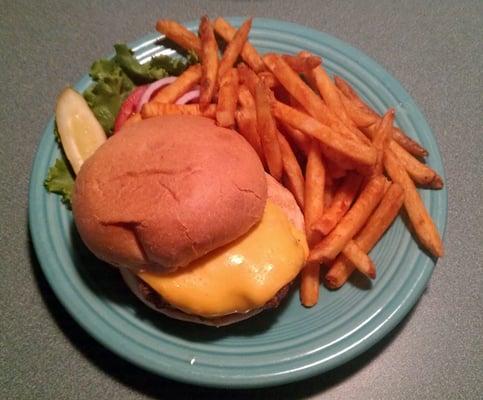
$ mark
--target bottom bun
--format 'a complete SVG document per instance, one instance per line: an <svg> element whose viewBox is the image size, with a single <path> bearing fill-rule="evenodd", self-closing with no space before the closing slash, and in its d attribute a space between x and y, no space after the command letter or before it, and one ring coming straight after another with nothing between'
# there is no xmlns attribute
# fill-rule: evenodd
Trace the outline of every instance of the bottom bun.
<svg viewBox="0 0 483 400"><path fill-rule="evenodd" d="M276 294L276 295L265 304L248 312L227 314L227 315L209 318L187 313L172 306L167 302L145 282L140 279L132 272L126 268L120 268L121 274L127 285L140 300L152 309L175 319L207 325L219 327L228 325L245 320L265 310L278 307L283 298L287 295L291 282L287 282ZM305 231L303 215L292 194L267 173L268 200L269 199L283 210L292 224L301 232Z"/></svg>

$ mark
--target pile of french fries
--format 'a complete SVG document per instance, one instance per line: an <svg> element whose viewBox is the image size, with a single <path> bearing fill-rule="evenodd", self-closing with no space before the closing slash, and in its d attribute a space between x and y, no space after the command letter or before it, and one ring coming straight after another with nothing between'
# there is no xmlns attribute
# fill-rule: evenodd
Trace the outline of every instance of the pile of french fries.
<svg viewBox="0 0 483 400"><path fill-rule="evenodd" d="M370 279L376 278L376 267L368 255L403 207L415 235L423 247L434 257L443 256L443 245L439 234L415 187L439 189L443 186L442 180L435 171L420 161L429 153L394 125L395 112L390 108L382 117L365 103L347 82L336 76L333 80L327 73L319 56L302 51L295 55L271 53L261 56L248 40L252 19L247 19L237 30L221 17L211 21L204 15L200 21L198 36L173 20L159 20L156 25L157 30L186 50L192 50L199 56L200 64L191 66L172 84L160 90L149 103L145 104L139 114L134 114L126 123L133 123L141 119L170 114L202 115L215 120L218 125L236 130L251 144L268 172L291 191L303 212L310 251L308 262L301 274L301 303L311 307L318 302L321 272L326 286L332 289L340 288L356 269ZM174 101L197 85L201 86L199 102L195 104L177 105ZM227 45L221 57L217 42L217 36Z"/></svg>

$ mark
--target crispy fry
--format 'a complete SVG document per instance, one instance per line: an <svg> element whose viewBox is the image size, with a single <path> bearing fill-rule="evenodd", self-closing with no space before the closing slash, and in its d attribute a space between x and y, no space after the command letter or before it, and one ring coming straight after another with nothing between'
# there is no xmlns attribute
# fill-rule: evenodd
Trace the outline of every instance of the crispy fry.
<svg viewBox="0 0 483 400"><path fill-rule="evenodd" d="M355 242L356 241L351 240L347 244L342 251L342 254L362 273L371 279L375 279L376 275L376 269L374 264L370 258Z"/></svg>
<svg viewBox="0 0 483 400"><path fill-rule="evenodd" d="M287 188L290 190L301 209L304 210L304 176L296 158L287 140L282 134L278 133L278 136L283 163L284 177L286 177Z"/></svg>
<svg viewBox="0 0 483 400"><path fill-rule="evenodd" d="M271 103L271 97L269 89L264 86L263 83L259 82L256 87L255 94L255 99L257 118L257 129L260 137L265 158L270 174L279 181L281 181L283 170L283 162L277 135L278 135L276 125L271 110L270 101Z"/></svg>
<svg viewBox="0 0 483 400"><path fill-rule="evenodd" d="M257 153L264 166L266 163L259 135L257 129L257 119L255 109L251 109L247 107L243 107L235 112L235 117L240 134L247 140Z"/></svg>
<svg viewBox="0 0 483 400"><path fill-rule="evenodd" d="M232 68L241 52L242 49L248 38L248 35L251 28L252 22L252 17L246 20L236 32L231 41L230 40L226 48L220 61L218 73L219 79L231 68Z"/></svg>
<svg viewBox="0 0 483 400"><path fill-rule="evenodd" d="M364 147L357 143L335 132L331 129L317 120L278 101L272 102L272 110L276 118L300 130L306 134L316 138L322 143L324 154L332 159L342 165L346 160L347 169L357 168L362 174L367 174L367 169L372 167L376 160L376 151L371 147Z"/></svg>
<svg viewBox="0 0 483 400"><path fill-rule="evenodd" d="M199 104L187 104L183 105L171 104L166 104L155 102L150 102L145 104L144 104L141 110L141 115L143 119L160 116L167 115L195 115L204 116L208 118L215 118L216 110L216 104L211 104L202 112Z"/></svg>
<svg viewBox="0 0 483 400"><path fill-rule="evenodd" d="M384 194L385 178L381 176L377 176L370 179L365 187L352 207L344 216L336 227L319 243L311 250L308 261L327 262L335 258L362 227L365 223L374 209L376 208Z"/></svg>
<svg viewBox="0 0 483 400"><path fill-rule="evenodd" d="M310 115L322 123L353 140L361 142L364 145L370 146L370 141L365 137L363 133L352 127L348 127L341 123L337 116L331 111L323 101L300 77L280 56L273 54L266 54L263 59L268 68L271 70L280 83L306 110Z"/></svg>
<svg viewBox="0 0 483 400"><path fill-rule="evenodd" d="M362 176L354 173L348 173L348 174L340 186L335 193L330 206L326 207L323 215L314 222L313 228L320 232L324 235L328 235L347 212L352 204L358 192L362 182Z"/></svg>
<svg viewBox="0 0 483 400"><path fill-rule="evenodd" d="M305 195L305 207L304 211L306 226L306 232L310 247L318 235L313 231L312 224L322 217L324 210L324 196L325 178L326 174L325 165L319 145L318 141L312 140L311 146L308 156L306 168Z"/></svg>
<svg viewBox="0 0 483 400"><path fill-rule="evenodd" d="M267 71L263 71L258 74L258 76L263 83L268 87L272 89L279 85L279 83L275 77L271 72Z"/></svg>
<svg viewBox="0 0 483 400"><path fill-rule="evenodd" d="M288 124L284 122L280 122L284 133L289 136L293 143L301 150L304 155L308 155L310 147L311 141L310 137L299 130Z"/></svg>
<svg viewBox="0 0 483 400"><path fill-rule="evenodd" d="M321 65L321 58L317 56L311 54L306 57L302 55L282 55L282 57L287 64L297 73L304 73L309 70L311 70Z"/></svg>
<svg viewBox="0 0 483 400"><path fill-rule="evenodd" d="M358 107L349 99L337 88L339 96L346 112L349 117L354 123L357 127L362 128L378 123L378 116L368 113L364 110Z"/></svg>
<svg viewBox="0 0 483 400"><path fill-rule="evenodd" d="M184 94L194 87L201 80L202 69L200 64L196 64L191 66L182 73L174 82L163 88L153 97L152 101L163 103L173 103Z"/></svg>
<svg viewBox="0 0 483 400"><path fill-rule="evenodd" d="M255 72L259 72L265 69L265 67L262 59L254 47L247 41L246 41L241 51L241 57ZM236 29L230 25L227 21L220 17L217 17L214 23L214 28L217 34L221 36L226 42L232 41L236 33Z"/></svg>
<svg viewBox="0 0 483 400"><path fill-rule="evenodd" d="M327 117L329 112L327 107L319 96L311 90L311 89L300 77L279 55L273 54L266 54L263 58L265 64L271 71L282 85L307 111L310 115L326 125L330 125L330 119Z"/></svg>
<svg viewBox="0 0 483 400"><path fill-rule="evenodd" d="M365 111L366 113L371 114L376 117L380 117L378 113L377 113L371 108L361 99L357 93L347 81L338 76L335 76L334 79L335 84L347 98L351 100L357 107Z"/></svg>
<svg viewBox="0 0 483 400"><path fill-rule="evenodd" d="M324 198L324 210L330 207L335 196L335 193L338 187L327 171L325 179Z"/></svg>
<svg viewBox="0 0 483 400"><path fill-rule="evenodd" d="M392 138L391 136L393 120L394 120L394 109L389 109L377 127L372 138L373 145L376 149L377 153L377 159L374 168L373 175L383 175L383 157L385 149L387 148Z"/></svg>
<svg viewBox="0 0 483 400"><path fill-rule="evenodd" d="M241 106L243 107L252 109L255 113L256 108L255 107L255 101L253 96L249 90L248 89L246 85L242 84L240 84L238 90L238 100Z"/></svg>
<svg viewBox="0 0 483 400"><path fill-rule="evenodd" d="M254 95L255 97L256 85L261 81L257 74L244 63L241 63L237 66L239 75L240 83L244 84L249 90L253 97Z"/></svg>
<svg viewBox="0 0 483 400"><path fill-rule="evenodd" d="M320 278L320 264L316 262L314 263L307 263L301 272L300 289L300 300L302 304L306 307L311 307L317 304L319 296Z"/></svg>
<svg viewBox="0 0 483 400"><path fill-rule="evenodd" d="M341 78L336 76L335 79L335 83L342 93L348 99L359 109L356 116L355 114L351 116L354 121L359 118L369 118L371 116L379 120L380 116L362 100L351 86L346 81ZM424 157L428 155L427 150L419 144L407 136L403 131L396 127L394 127L392 133L392 138L411 154L417 157ZM346 107L346 112L355 111L354 108Z"/></svg>
<svg viewBox="0 0 483 400"><path fill-rule="evenodd" d="M347 170L344 169L339 165L333 162L332 160L328 159L326 162L327 173L334 179L339 179L345 177L347 174Z"/></svg>
<svg viewBox="0 0 483 400"><path fill-rule="evenodd" d="M173 20L158 20L156 24L156 30L164 35L171 40L179 45L183 48L187 50L193 50L199 56L201 56L201 44L200 40L194 33L190 31L185 27L177 22Z"/></svg>
<svg viewBox="0 0 483 400"><path fill-rule="evenodd" d="M232 128L235 124L235 113L238 100L237 92L238 90L238 72L236 68L230 68L221 79L216 113L216 119L219 126Z"/></svg>
<svg viewBox="0 0 483 400"><path fill-rule="evenodd" d="M421 186L435 189L439 189L443 188L443 180L433 169L419 161L396 142L392 141L389 145L389 147L403 165L406 170L415 183Z"/></svg>
<svg viewBox="0 0 483 400"><path fill-rule="evenodd" d="M403 187L405 195L404 206L415 233L421 243L430 253L436 257L440 257L444 254L443 244L437 229L416 189L416 188L405 169L391 149L386 149L384 156L384 165L388 174L393 181L398 183Z"/></svg>
<svg viewBox="0 0 483 400"><path fill-rule="evenodd" d="M313 221L317 220L322 215L324 208L325 168L319 144L316 140L312 139L308 156L306 170L305 193L305 204L304 215L306 230L309 246L312 246L319 238L318 234L311 228ZM320 266L319 262L313 262L307 264L301 273L301 283L300 296L302 304L308 308L314 305L318 302L320 280L319 276Z"/></svg>
<svg viewBox="0 0 483 400"><path fill-rule="evenodd" d="M133 124L142 120L142 117L140 113L134 113L124 122L123 126L127 126Z"/></svg>
<svg viewBox="0 0 483 400"><path fill-rule="evenodd" d="M320 94L330 110L342 121L342 123L349 127L354 125L354 124L347 114L345 109L340 98L335 85L325 70L322 65L321 65L316 68L312 69L310 73L313 75L317 88Z"/></svg>
<svg viewBox="0 0 483 400"><path fill-rule="evenodd" d="M218 65L219 64L218 57L218 48L214 34L212 25L207 16L203 16L200 21L199 31L201 40L201 55L202 73L200 85L200 97L199 101L201 109L204 110L210 103L214 95L215 89L217 83Z"/></svg>
<svg viewBox="0 0 483 400"><path fill-rule="evenodd" d="M392 223L398 214L404 200L404 192L401 186L397 183L393 183L386 192L381 202L369 219L363 229L355 237L354 241L364 253L368 253L375 245ZM329 270L325 277L326 284L329 288L334 289L341 287L347 280L355 268L351 262L349 262L345 256L341 253L331 265Z"/></svg>
<svg viewBox="0 0 483 400"><path fill-rule="evenodd" d="M433 169L419 161L400 145L395 140L391 140L388 146L397 157L416 184L425 187L429 187L435 189L440 189L443 187L443 183L442 179ZM376 126L372 124L369 128L365 128L365 132L372 138L375 134ZM394 129L390 132L394 134Z"/></svg>
<svg viewBox="0 0 483 400"><path fill-rule="evenodd" d="M418 143L409 137L399 128L393 126L392 135L393 139L402 147L411 154L416 157L423 158L429 155L427 150Z"/></svg>

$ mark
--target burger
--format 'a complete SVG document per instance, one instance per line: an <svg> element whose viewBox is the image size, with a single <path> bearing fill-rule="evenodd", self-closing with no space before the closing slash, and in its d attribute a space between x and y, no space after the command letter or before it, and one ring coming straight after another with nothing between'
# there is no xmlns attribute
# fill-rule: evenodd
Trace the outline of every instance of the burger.
<svg viewBox="0 0 483 400"><path fill-rule="evenodd" d="M291 193L265 172L258 155L243 137L232 130L219 127L210 119L192 116L163 116L144 120L123 128L100 147L83 165L76 178L72 206L76 227L84 243L98 258L119 269L128 287L148 306L172 318L215 326L222 326L246 319L264 310L278 306L305 263L308 253L302 213Z"/></svg>

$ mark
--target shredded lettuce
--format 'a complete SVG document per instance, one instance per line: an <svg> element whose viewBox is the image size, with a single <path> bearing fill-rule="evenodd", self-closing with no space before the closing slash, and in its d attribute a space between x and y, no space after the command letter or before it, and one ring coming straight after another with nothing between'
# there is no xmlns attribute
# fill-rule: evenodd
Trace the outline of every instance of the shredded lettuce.
<svg viewBox="0 0 483 400"><path fill-rule="evenodd" d="M71 172L63 158L58 158L53 166L49 169L47 177L44 181L44 185L47 191L58 194L62 196L62 202L70 208L71 204L72 194L74 183L74 179Z"/></svg>

